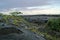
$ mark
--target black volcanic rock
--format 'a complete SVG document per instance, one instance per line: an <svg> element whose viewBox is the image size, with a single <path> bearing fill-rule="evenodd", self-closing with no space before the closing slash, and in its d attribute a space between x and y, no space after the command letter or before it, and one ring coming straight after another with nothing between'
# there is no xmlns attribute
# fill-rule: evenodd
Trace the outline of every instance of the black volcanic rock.
<svg viewBox="0 0 60 40"><path fill-rule="evenodd" d="M0 28L0 40L46 40L40 35L34 34L34 32L32 32L29 30L24 29L22 28L10 27L2 27L4 28ZM22 30L22 31L21 32L21 30Z"/></svg>
<svg viewBox="0 0 60 40"><path fill-rule="evenodd" d="M13 33L23 33L21 30L14 27L3 27L5 28L0 28L0 35L5 35Z"/></svg>
<svg viewBox="0 0 60 40"><path fill-rule="evenodd" d="M30 31L31 30L25 29L25 28L29 27L28 23L23 19L19 17L21 16L17 17L19 16L11 16L3 15L2 19L1 17L0 20L0 40L45 40L45 38L40 35L36 34L35 33ZM19 26L16 25L17 23L18 25ZM19 28L18 29L18 27L19 27Z"/></svg>

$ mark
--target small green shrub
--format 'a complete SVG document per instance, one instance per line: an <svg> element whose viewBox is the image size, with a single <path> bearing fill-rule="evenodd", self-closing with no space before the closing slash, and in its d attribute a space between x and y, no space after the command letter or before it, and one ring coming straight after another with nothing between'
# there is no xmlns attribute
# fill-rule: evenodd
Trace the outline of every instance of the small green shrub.
<svg viewBox="0 0 60 40"><path fill-rule="evenodd" d="M48 26L50 30L51 28L51 30L60 32L60 18L56 18L58 19L50 19L47 24L47 28Z"/></svg>

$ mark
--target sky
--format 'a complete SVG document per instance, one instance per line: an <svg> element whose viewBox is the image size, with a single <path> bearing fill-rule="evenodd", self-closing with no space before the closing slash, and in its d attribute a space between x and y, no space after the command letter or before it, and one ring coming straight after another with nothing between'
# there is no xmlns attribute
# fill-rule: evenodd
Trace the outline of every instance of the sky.
<svg viewBox="0 0 60 40"><path fill-rule="evenodd" d="M41 14L60 14L60 0L0 0L0 12L7 13L7 14L12 11L12 12L15 11L21 11L24 15L28 15Z"/></svg>

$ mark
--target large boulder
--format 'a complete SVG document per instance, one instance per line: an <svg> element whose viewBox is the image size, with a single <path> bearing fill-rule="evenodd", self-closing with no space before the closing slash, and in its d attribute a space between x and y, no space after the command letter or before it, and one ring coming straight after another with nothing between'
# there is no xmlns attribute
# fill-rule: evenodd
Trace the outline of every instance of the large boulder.
<svg viewBox="0 0 60 40"><path fill-rule="evenodd" d="M18 34L23 33L21 30L15 27L3 27L5 28L0 28L0 35L5 35L13 33L20 33Z"/></svg>

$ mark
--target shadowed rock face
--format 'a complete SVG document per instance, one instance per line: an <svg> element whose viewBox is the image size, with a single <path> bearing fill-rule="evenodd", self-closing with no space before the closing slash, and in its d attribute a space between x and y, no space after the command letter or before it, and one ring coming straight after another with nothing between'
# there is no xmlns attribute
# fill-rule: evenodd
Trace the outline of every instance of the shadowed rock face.
<svg viewBox="0 0 60 40"><path fill-rule="evenodd" d="M0 28L0 40L45 40L43 37L33 33L33 32L30 31L22 28L10 27L2 27L4 28ZM21 30L22 30L22 31L21 32Z"/></svg>
<svg viewBox="0 0 60 40"><path fill-rule="evenodd" d="M5 28L1 28L0 31L0 35L5 35L13 33L19 33L17 34L22 33L24 33L22 31L14 27L3 27Z"/></svg>
<svg viewBox="0 0 60 40"><path fill-rule="evenodd" d="M20 27L19 28L16 28L16 26L14 24L12 24L13 23L13 19L11 19L11 20L9 19L10 20L9 22L10 24L9 25L8 24L6 24L6 22L3 19L2 20L0 20L0 26L1 28L0 28L0 40L45 40L45 38L42 37L41 35L38 35L38 34L34 34L34 32L32 32L30 30L27 30L23 28L24 27L26 26L24 23L24 22L20 24ZM21 26L23 26L22 28ZM13 26L13 27L12 27ZM3 27L3 28L2 28ZM20 27L21 27L21 28Z"/></svg>

